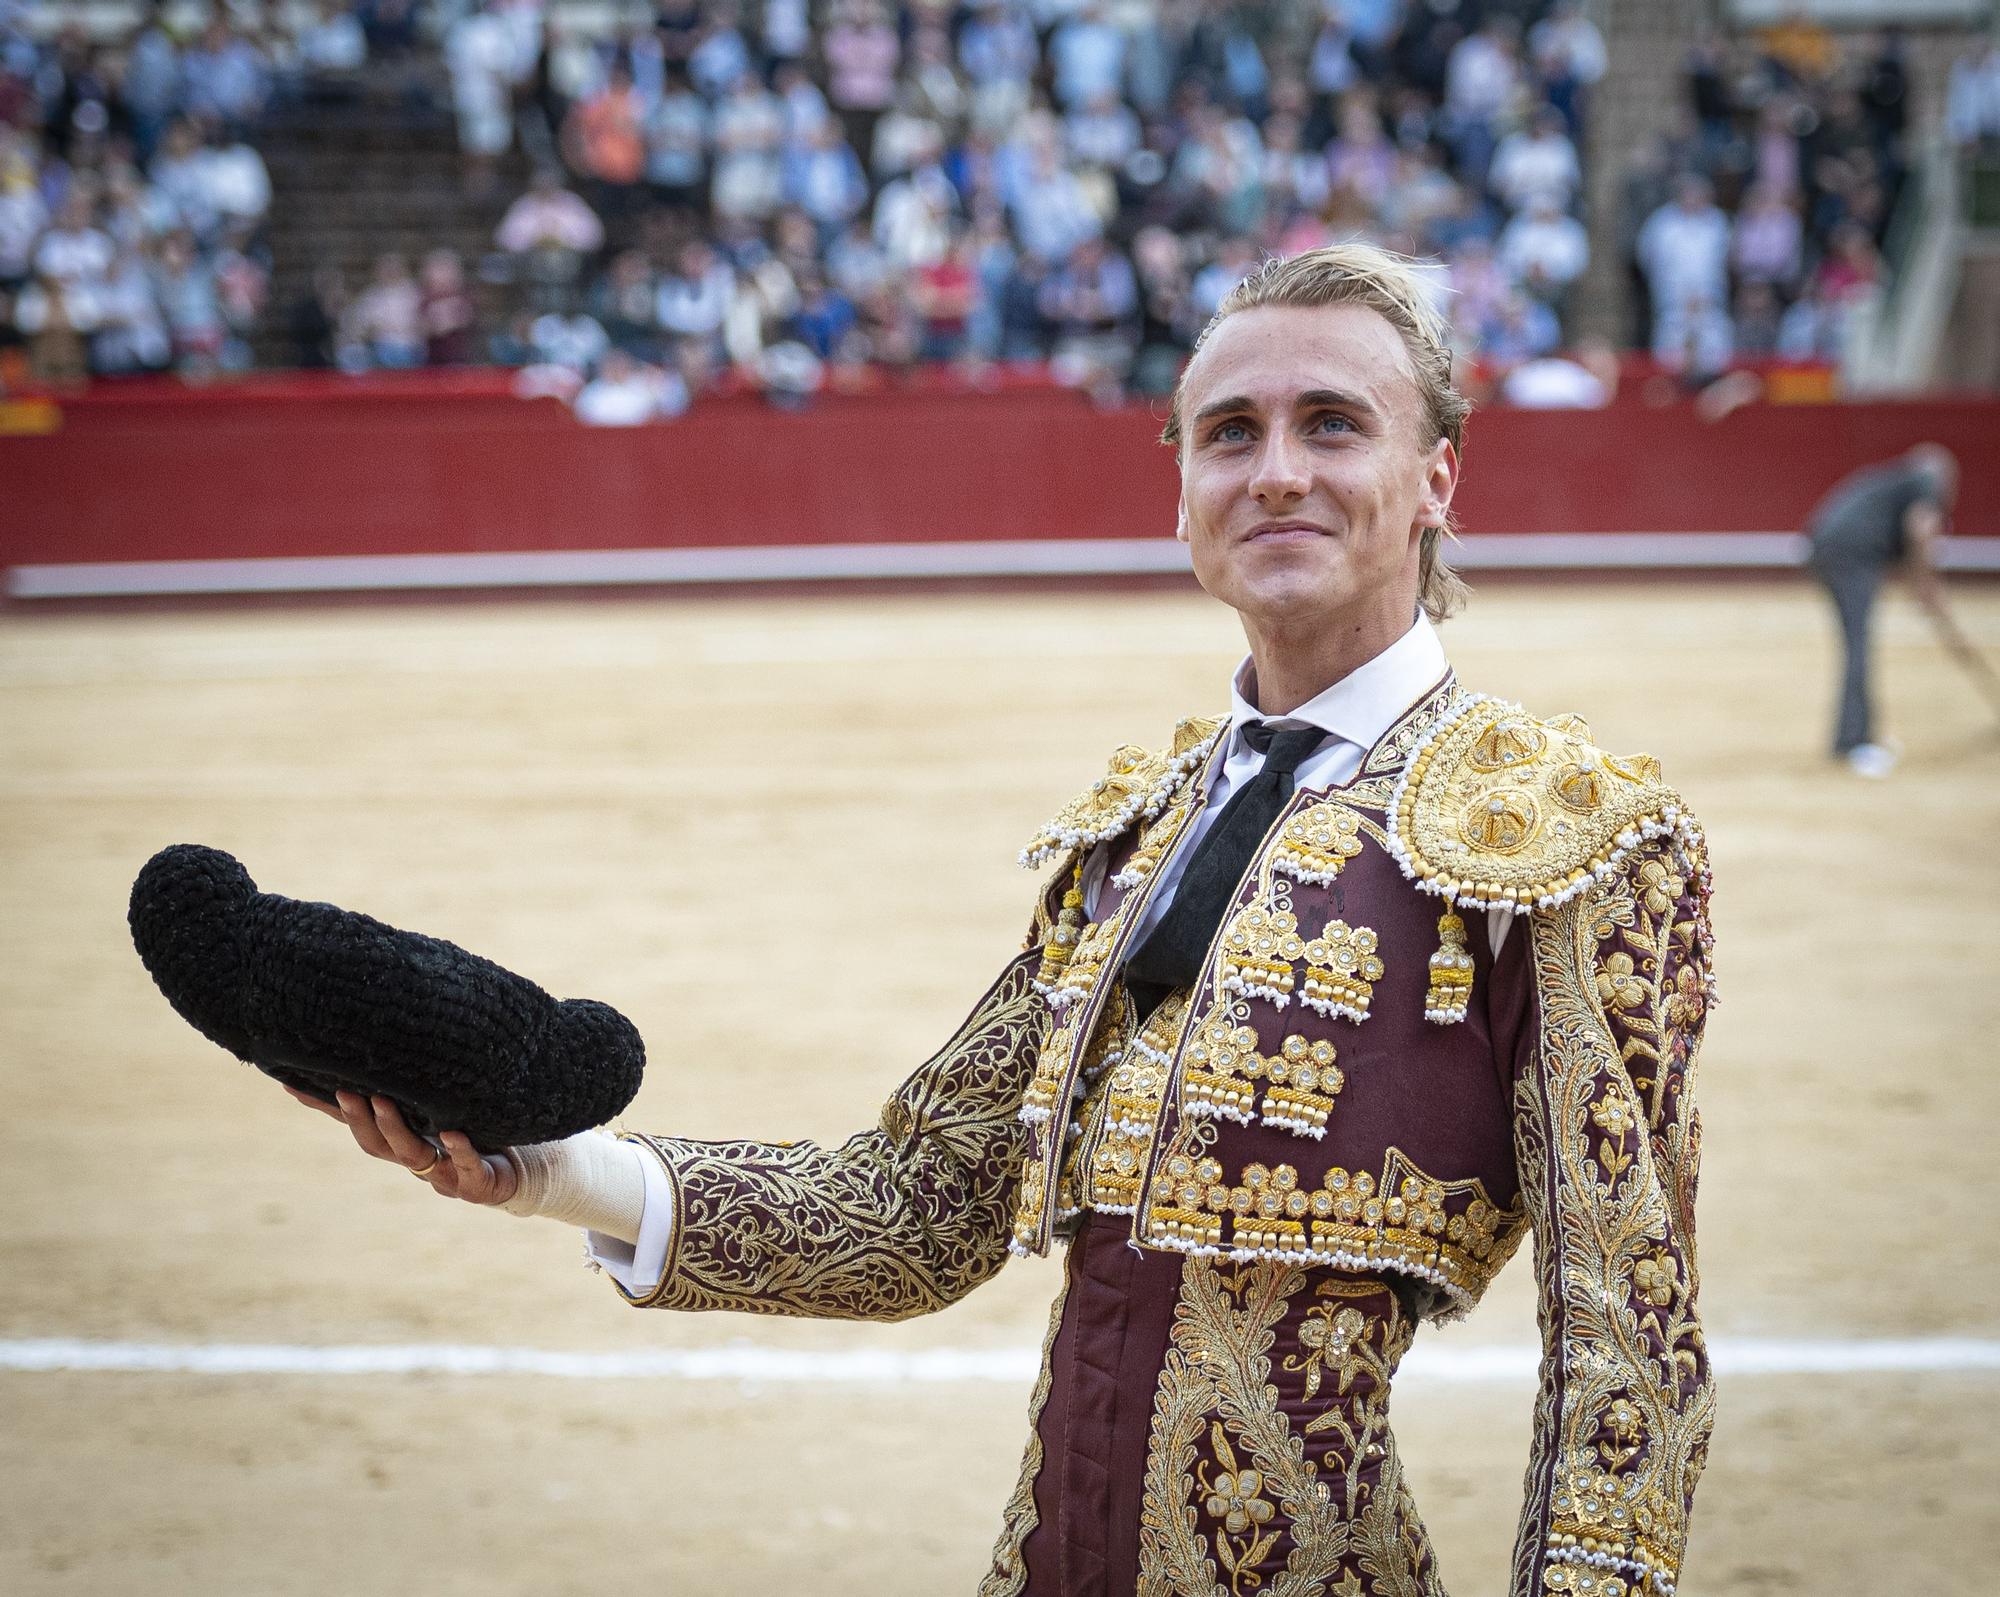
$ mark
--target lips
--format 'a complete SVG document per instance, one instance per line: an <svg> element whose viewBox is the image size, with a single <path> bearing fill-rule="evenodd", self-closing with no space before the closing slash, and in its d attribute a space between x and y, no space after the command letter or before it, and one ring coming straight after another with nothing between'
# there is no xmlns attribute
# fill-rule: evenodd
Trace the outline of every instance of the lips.
<svg viewBox="0 0 2000 1597"><path fill-rule="evenodd" d="M1327 530L1309 523L1293 521L1261 524L1253 528L1246 537L1245 542L1276 541L1332 536Z"/></svg>

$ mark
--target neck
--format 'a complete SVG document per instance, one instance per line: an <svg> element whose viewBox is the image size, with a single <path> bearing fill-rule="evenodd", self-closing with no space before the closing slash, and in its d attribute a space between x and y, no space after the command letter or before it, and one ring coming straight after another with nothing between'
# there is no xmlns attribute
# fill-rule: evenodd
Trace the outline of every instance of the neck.
<svg viewBox="0 0 2000 1597"><path fill-rule="evenodd" d="M1295 710L1385 651L1410 629L1411 613L1393 608L1375 614L1303 626L1275 626L1244 616L1243 621L1255 673L1255 706L1265 716L1281 716Z"/></svg>

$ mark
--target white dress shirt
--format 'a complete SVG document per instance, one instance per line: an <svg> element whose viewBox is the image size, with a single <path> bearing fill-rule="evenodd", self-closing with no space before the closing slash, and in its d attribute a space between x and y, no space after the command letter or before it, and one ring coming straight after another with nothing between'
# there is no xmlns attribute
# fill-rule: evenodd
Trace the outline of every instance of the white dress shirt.
<svg viewBox="0 0 2000 1597"><path fill-rule="evenodd" d="M1233 793L1260 771L1264 758L1243 736L1244 726L1265 720L1278 729L1313 725L1329 734L1328 740L1298 767L1295 788L1323 787L1346 783L1358 772L1362 758L1403 715L1437 685L1447 670L1446 656L1432 623L1420 615L1401 638L1350 674L1285 715L1266 717L1255 705L1256 683L1252 661L1246 657L1233 676L1230 723L1221 762L1203 810L1183 842L1163 865L1158 885L1135 934L1134 947L1165 912L1198 841ZM671 1189L655 1158L648 1156L645 1206L638 1243L630 1244L593 1232L586 1233L589 1257L634 1295L652 1290L661 1277L671 1234ZM1087 906L1093 907L1107 867L1108 845L1100 845L1086 868L1083 886ZM1495 909L1488 914L1489 943L1497 955L1513 915Z"/></svg>

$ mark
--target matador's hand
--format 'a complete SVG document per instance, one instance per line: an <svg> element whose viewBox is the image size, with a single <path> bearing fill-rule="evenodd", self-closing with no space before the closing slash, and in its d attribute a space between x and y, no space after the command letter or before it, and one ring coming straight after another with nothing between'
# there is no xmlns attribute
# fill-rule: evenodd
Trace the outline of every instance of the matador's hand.
<svg viewBox="0 0 2000 1597"><path fill-rule="evenodd" d="M515 1195L519 1178L513 1162L503 1153L481 1155L462 1132L442 1132L443 1153L409 1129L392 1100L381 1096L370 1099L351 1092L338 1092L338 1108L286 1085L285 1089L298 1103L345 1124L359 1147L371 1157L394 1163L425 1180L438 1194L485 1206L502 1205Z"/></svg>

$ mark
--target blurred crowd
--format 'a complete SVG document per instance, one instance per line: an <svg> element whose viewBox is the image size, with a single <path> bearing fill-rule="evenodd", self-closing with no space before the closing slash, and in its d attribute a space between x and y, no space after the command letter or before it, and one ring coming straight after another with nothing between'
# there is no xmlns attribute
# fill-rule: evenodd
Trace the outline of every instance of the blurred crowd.
<svg viewBox="0 0 2000 1597"><path fill-rule="evenodd" d="M609 34L572 32L535 0L275 0L249 22L220 9L191 36L154 11L125 39L30 38L16 0L0 0L0 345L23 346L44 375L242 369L258 325L288 338L292 363L350 369L505 363L605 421L671 413L717 381L751 382L781 402L916 362L1038 362L1103 398L1168 390L1193 338L1221 298L1263 255L1361 237L1422 257L1459 351L1498 375L1541 367L1574 341L1573 300L1591 253L1578 134L1606 65L1603 38L1576 0L798 0L662 0ZM1845 312L1878 277L1890 213L1907 167L1908 67L1894 32L1847 47L1796 21L1754 37L1704 40L1687 63L1684 114L1624 172L1620 212L1597 231L1623 249L1636 307L1630 340L1678 370L1718 372L1739 356L1836 356ZM503 213L488 249L382 256L360 283L326 263L299 302L271 311L263 220L272 195L256 137L267 110L339 95L371 63L420 62L404 102L448 98L469 195ZM1990 49L1953 72L1950 124L1973 142L2000 129L2000 61Z"/></svg>
<svg viewBox="0 0 2000 1597"><path fill-rule="evenodd" d="M1624 176L1621 228L1634 305L1633 342L1668 364L1701 377L1747 359L1840 360L1854 307L1882 280L1891 219L1915 154L1910 145L1912 85L1905 41L1898 31L1838 37L1800 17L1739 39L1705 38L1691 52L1682 75L1686 99L1673 126L1639 154Z"/></svg>

